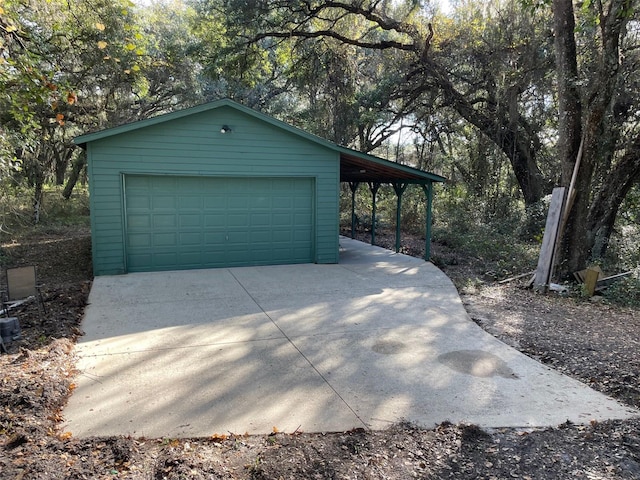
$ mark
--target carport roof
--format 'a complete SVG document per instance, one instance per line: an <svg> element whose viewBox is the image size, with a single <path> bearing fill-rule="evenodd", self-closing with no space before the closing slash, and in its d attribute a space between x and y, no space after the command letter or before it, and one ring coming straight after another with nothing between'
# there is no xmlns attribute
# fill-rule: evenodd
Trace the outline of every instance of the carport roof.
<svg viewBox="0 0 640 480"><path fill-rule="evenodd" d="M340 182L347 182L395 183L407 183L424 184L434 182L443 182L447 179L441 176L403 165L377 157L343 147L337 146L340 153Z"/></svg>
<svg viewBox="0 0 640 480"><path fill-rule="evenodd" d="M230 107L294 134L338 152L340 156L340 182L404 183L427 184L434 182L445 182L445 178L441 176L397 163L341 146L304 131L267 115L228 99L222 99L212 102L147 119L79 136L74 139L74 143L83 148L91 142L146 127L170 121L190 115L224 107Z"/></svg>

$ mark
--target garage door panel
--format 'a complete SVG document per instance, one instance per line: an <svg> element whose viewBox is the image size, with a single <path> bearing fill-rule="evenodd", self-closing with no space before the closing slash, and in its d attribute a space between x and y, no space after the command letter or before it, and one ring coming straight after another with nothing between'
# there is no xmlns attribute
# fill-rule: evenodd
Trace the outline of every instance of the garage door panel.
<svg viewBox="0 0 640 480"><path fill-rule="evenodd" d="M225 206L218 205L217 208L222 210L235 211L245 211L249 208L250 202L248 198L235 194L229 194L225 199Z"/></svg>
<svg viewBox="0 0 640 480"><path fill-rule="evenodd" d="M151 237L152 238L151 234L129 234L128 239L129 247L136 248L151 249L152 245Z"/></svg>
<svg viewBox="0 0 640 480"><path fill-rule="evenodd" d="M263 231L251 231L250 234L249 240L252 247L258 246L262 243L271 243L273 235L272 236L272 231L268 230Z"/></svg>
<svg viewBox="0 0 640 480"><path fill-rule="evenodd" d="M199 265L202 261L202 255L200 251L195 252L181 252L178 256L178 262L183 265Z"/></svg>
<svg viewBox="0 0 640 480"><path fill-rule="evenodd" d="M226 241L226 231L220 231L216 232L204 232L204 246L210 247L211 246L222 248Z"/></svg>
<svg viewBox="0 0 640 480"><path fill-rule="evenodd" d="M199 251L202 244L202 235L200 232L190 233L186 233L184 232L179 234L179 242L181 246L187 247L191 246L196 247Z"/></svg>
<svg viewBox="0 0 640 480"><path fill-rule="evenodd" d="M182 211L192 209L198 211L202 210L202 195L188 195L182 196L178 198L178 208Z"/></svg>
<svg viewBox="0 0 640 480"><path fill-rule="evenodd" d="M153 235L153 243L154 247L174 247L178 245L177 238L177 233L158 233Z"/></svg>
<svg viewBox="0 0 640 480"><path fill-rule="evenodd" d="M271 234L272 241L277 243L278 242L282 242L291 243L293 239L293 232L287 228L286 230L273 230Z"/></svg>
<svg viewBox="0 0 640 480"><path fill-rule="evenodd" d="M137 189L142 189L147 192L151 187L152 177L144 176L127 176L127 191L131 192Z"/></svg>
<svg viewBox="0 0 640 480"><path fill-rule="evenodd" d="M177 183L180 177L168 176L156 176L154 177L146 177L150 179L149 185L154 193L163 193L168 191L168 190L172 191L176 189Z"/></svg>
<svg viewBox="0 0 640 480"><path fill-rule="evenodd" d="M173 268L177 264L178 254L173 252L158 252L153 255L155 265L159 268Z"/></svg>
<svg viewBox="0 0 640 480"><path fill-rule="evenodd" d="M128 217L128 225L129 229L135 229L139 228L144 229L148 229L151 225L151 215L145 214L139 215L141 214L130 214Z"/></svg>
<svg viewBox="0 0 640 480"><path fill-rule="evenodd" d="M304 197L296 197L293 199L294 203L294 208L306 211L312 207L312 199Z"/></svg>
<svg viewBox="0 0 640 480"><path fill-rule="evenodd" d="M247 251L244 249L240 249L236 246L231 246L225 253L228 257L229 262L238 263L247 263Z"/></svg>
<svg viewBox="0 0 640 480"><path fill-rule="evenodd" d="M255 227L265 226L269 226L271 223L270 213L268 211L264 213L252 213L250 219L250 224Z"/></svg>
<svg viewBox="0 0 640 480"><path fill-rule="evenodd" d="M175 210L177 206L177 198L172 195L160 195L156 194L153 198L152 203L152 208L155 210L166 209Z"/></svg>
<svg viewBox="0 0 640 480"><path fill-rule="evenodd" d="M201 213L182 213L179 217L179 226L182 228L196 228L200 229L203 225L203 217Z"/></svg>
<svg viewBox="0 0 640 480"><path fill-rule="evenodd" d="M291 214L285 213L273 213L271 219L272 217L272 224L276 227L292 227L295 219Z"/></svg>
<svg viewBox="0 0 640 480"><path fill-rule="evenodd" d="M204 214L204 228L226 227L226 215L222 213L217 214Z"/></svg>
<svg viewBox="0 0 640 480"><path fill-rule="evenodd" d="M311 225L311 218L305 213L295 213L293 216L293 221L295 226L304 227L310 227Z"/></svg>
<svg viewBox="0 0 640 480"><path fill-rule="evenodd" d="M127 255L129 271L143 271L194 268L312 262L313 258L313 180L308 178L243 178L127 176L125 180L127 220Z"/></svg>
<svg viewBox="0 0 640 480"><path fill-rule="evenodd" d="M305 230L297 230L293 232L294 238L294 243L301 242L310 242L311 240L311 233Z"/></svg>
<svg viewBox="0 0 640 480"><path fill-rule="evenodd" d="M288 248L274 248L273 251L272 256L275 260L284 261L289 258L291 257L291 250Z"/></svg>
<svg viewBox="0 0 640 480"><path fill-rule="evenodd" d="M223 193L203 192L203 208L207 211L226 211L227 207L227 196Z"/></svg>
<svg viewBox="0 0 640 480"><path fill-rule="evenodd" d="M130 210L141 209L145 210L149 210L151 206L151 198L145 196L137 195L129 193L127 197L127 205Z"/></svg>
<svg viewBox="0 0 640 480"><path fill-rule="evenodd" d="M272 209L276 210L278 209L282 209L289 210L292 208L293 204L293 199L290 197L275 196L277 197L273 197L272 202Z"/></svg>
<svg viewBox="0 0 640 480"><path fill-rule="evenodd" d="M248 249L249 241L249 232L245 231L227 231L225 238L226 243L230 244L230 248L237 249Z"/></svg>
<svg viewBox="0 0 640 480"><path fill-rule="evenodd" d="M136 271L146 269L148 265L152 264L152 257L151 253L142 254L140 253L133 254L128 254L128 266L131 271Z"/></svg>
<svg viewBox="0 0 640 480"><path fill-rule="evenodd" d="M177 225L177 215L173 214L154 214L152 223L154 228L175 228Z"/></svg>
<svg viewBox="0 0 640 480"><path fill-rule="evenodd" d="M306 249L302 249L294 248L293 250L293 254L294 258L297 258L302 259L305 257L306 253Z"/></svg>
<svg viewBox="0 0 640 480"><path fill-rule="evenodd" d="M267 212L271 207L270 198L262 194L258 194L256 191L255 196L250 197L248 200L248 204L249 208L258 210L263 209Z"/></svg>
<svg viewBox="0 0 640 480"><path fill-rule="evenodd" d="M257 265L263 265L271 263L274 261L273 251L271 249L267 250L256 250L251 252L251 260L252 264Z"/></svg>
<svg viewBox="0 0 640 480"><path fill-rule="evenodd" d="M226 217L227 219L226 225L229 227L247 227L249 224L249 213L237 213L229 212Z"/></svg>

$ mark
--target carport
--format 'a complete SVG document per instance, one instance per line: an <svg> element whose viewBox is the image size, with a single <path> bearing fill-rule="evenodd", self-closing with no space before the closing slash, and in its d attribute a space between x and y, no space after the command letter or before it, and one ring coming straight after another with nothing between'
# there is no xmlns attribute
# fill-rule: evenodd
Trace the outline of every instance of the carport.
<svg viewBox="0 0 640 480"><path fill-rule="evenodd" d="M351 192L351 239L355 238L355 230L356 218L355 213L356 193L360 184L368 185L372 198L371 227L371 244L375 246L376 224L376 203L378 190L382 184L391 184L396 195L395 248L396 253L400 252L401 242L401 227L402 197L407 187L412 184L420 185L426 198L425 225L425 261L430 261L432 217L432 208L434 183L444 182L445 178L435 174L388 161L382 161L375 157L365 155L344 149L341 153L340 160L340 181L348 184Z"/></svg>

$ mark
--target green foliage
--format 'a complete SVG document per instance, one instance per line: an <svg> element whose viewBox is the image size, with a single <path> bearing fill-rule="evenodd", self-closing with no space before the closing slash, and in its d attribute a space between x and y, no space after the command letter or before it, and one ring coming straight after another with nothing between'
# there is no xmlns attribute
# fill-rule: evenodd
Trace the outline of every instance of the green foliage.
<svg viewBox="0 0 640 480"><path fill-rule="evenodd" d="M552 3L552 0L519 0L524 9L527 10L536 11L542 9L546 9L550 7Z"/></svg>
<svg viewBox="0 0 640 480"><path fill-rule="evenodd" d="M37 223L45 213L41 208L45 186L50 183L60 185L68 180L68 193L72 190L85 164L78 161L78 149L72 143L73 136L170 111L177 106L190 106L202 97L196 80L198 67L188 53L195 42L188 26L188 18L192 11L182 7L179 2L140 9L130 0L80 0L70 3L63 0L0 0L0 137L0 176L10 176L15 183L31 190L31 214L25 217ZM75 162L76 166L72 176L68 171ZM7 173L8 163L15 168ZM4 140L10 145L5 149Z"/></svg>
<svg viewBox="0 0 640 480"><path fill-rule="evenodd" d="M402 206L401 227L403 231L418 234L424 234L426 202L421 186L411 185L406 190L402 198ZM390 185L382 185L378 191L376 199L376 223L379 227L395 229L396 219L397 198L393 189ZM368 185L360 183L356 195L355 214L359 219L364 220L364 224L369 228L372 211L372 196ZM351 228L351 191L347 185L343 183L340 195L340 225L344 228Z"/></svg>
<svg viewBox="0 0 640 480"><path fill-rule="evenodd" d="M443 195L436 197L433 234L434 241L474 260L484 270L484 274L494 279L499 279L533 270L536 264L540 246L532 238L525 241L518 237L518 232L528 221L523 207L512 203L508 209L500 205L496 211L495 206L478 198L466 195L460 186L450 186Z"/></svg>
<svg viewBox="0 0 640 480"><path fill-rule="evenodd" d="M464 225L454 223L436 226L433 232L433 240L465 256L473 258L475 264L481 265L485 275L497 280L503 278L533 270L535 269L539 248L535 245L520 241L513 235L502 232L493 225L476 224L472 223Z"/></svg>
<svg viewBox="0 0 640 480"><path fill-rule="evenodd" d="M622 204L616 222L614 230L609 241L608 247L605 258L603 260L603 268L607 271L616 273L633 270L640 266L640 186L636 186L629 193Z"/></svg>
<svg viewBox="0 0 640 480"><path fill-rule="evenodd" d="M45 197L43 213L41 222L43 226L89 226L89 193L87 187L77 186L73 194L68 200L62 197L62 187L50 187L45 192Z"/></svg>
<svg viewBox="0 0 640 480"><path fill-rule="evenodd" d="M12 231L18 228L22 228L32 223L31 218L30 192L25 188L12 182L10 178L4 177L1 182L0 191L0 235L4 233Z"/></svg>
<svg viewBox="0 0 640 480"><path fill-rule="evenodd" d="M539 241L535 237L520 235L531 221L521 202L505 198L495 201L468 195L463 185L450 183L436 188L433 215L433 241L456 253L469 258L488 277L499 279L535 269L539 251ZM424 234L426 201L420 186L410 186L403 196L402 220L401 227L403 231L420 235ZM377 225L395 228L396 216L396 195L388 185L379 189L377 200ZM367 185L359 185L356 197L356 215L361 219L370 219L372 206L371 195ZM341 192L341 228L351 228L351 190L344 185ZM436 254L433 261L445 265L452 259L448 257L440 259Z"/></svg>
<svg viewBox="0 0 640 480"><path fill-rule="evenodd" d="M619 281L608 287L604 292L604 296L608 303L626 307L640 308L640 269L638 269L633 276Z"/></svg>
<svg viewBox="0 0 640 480"><path fill-rule="evenodd" d="M38 228L47 230L67 226L87 227L89 223L89 196L87 187L77 187L70 199L66 200L62 196L62 186L48 186L43 193L44 198L41 219ZM12 185L5 183L0 200L0 234L10 234L27 229L33 228L33 223L31 217L32 208L30 190L20 185Z"/></svg>

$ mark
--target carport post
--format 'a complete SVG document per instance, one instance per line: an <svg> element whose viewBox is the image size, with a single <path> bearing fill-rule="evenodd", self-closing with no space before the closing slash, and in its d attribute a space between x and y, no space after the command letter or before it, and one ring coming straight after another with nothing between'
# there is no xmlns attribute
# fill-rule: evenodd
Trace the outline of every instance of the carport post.
<svg viewBox="0 0 640 480"><path fill-rule="evenodd" d="M402 196L408 185L409 184L395 183L394 182L393 187L397 197L396 218L396 235L395 250L397 254L400 250L401 244L401 216Z"/></svg>
<svg viewBox="0 0 640 480"><path fill-rule="evenodd" d="M376 214L376 200L377 192L381 184L378 182L369 182L369 187L371 191L372 195L373 202L372 207L371 230L371 245L375 245L375 236Z"/></svg>
<svg viewBox="0 0 640 480"><path fill-rule="evenodd" d="M433 182L428 182L427 184L423 184L422 187L427 201L426 210L426 217L425 221L426 225L425 240L425 261L429 261L430 259L431 240L432 216L432 208L433 186Z"/></svg>
<svg viewBox="0 0 640 480"><path fill-rule="evenodd" d="M351 208L351 238L354 239L355 237L355 219L356 221L355 212L355 197L357 189L359 185L359 182L349 182L349 186L351 190L351 201L352 199Z"/></svg>

